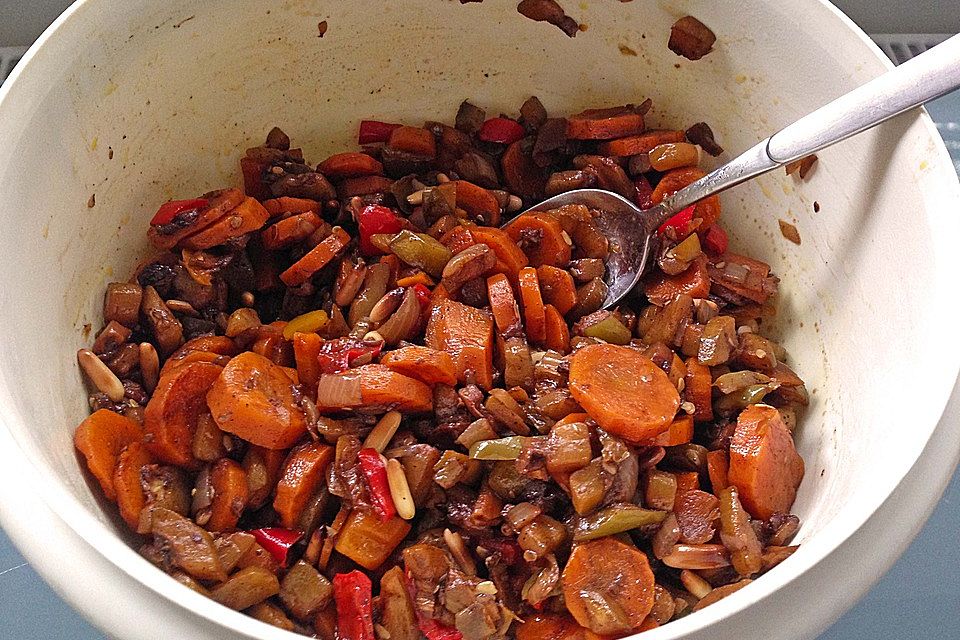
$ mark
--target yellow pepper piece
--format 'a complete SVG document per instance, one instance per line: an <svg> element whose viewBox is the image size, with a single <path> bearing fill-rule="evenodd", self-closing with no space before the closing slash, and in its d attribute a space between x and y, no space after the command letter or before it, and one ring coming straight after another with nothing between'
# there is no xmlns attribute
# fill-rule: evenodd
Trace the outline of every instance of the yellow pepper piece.
<svg viewBox="0 0 960 640"><path fill-rule="evenodd" d="M328 314L322 310L317 310L305 313L290 320L283 328L283 335L285 339L292 340L295 333L299 332L304 333L314 333L319 331L325 327L329 320Z"/></svg>

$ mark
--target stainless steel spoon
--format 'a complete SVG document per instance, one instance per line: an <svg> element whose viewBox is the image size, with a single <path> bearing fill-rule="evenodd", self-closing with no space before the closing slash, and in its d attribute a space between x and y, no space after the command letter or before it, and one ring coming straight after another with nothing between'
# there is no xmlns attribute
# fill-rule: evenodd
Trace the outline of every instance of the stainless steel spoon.
<svg viewBox="0 0 960 640"><path fill-rule="evenodd" d="M656 244L654 240L657 229L672 216L698 201L811 154L879 124L906 111L960 88L960 35L956 35L937 46L810 113L648 210L643 210L618 194L598 189L573 190L547 199L526 211L546 211L568 204L583 204L602 213L596 221L613 248L607 262L606 282L609 288L603 307L612 307L637 284L651 260Z"/></svg>

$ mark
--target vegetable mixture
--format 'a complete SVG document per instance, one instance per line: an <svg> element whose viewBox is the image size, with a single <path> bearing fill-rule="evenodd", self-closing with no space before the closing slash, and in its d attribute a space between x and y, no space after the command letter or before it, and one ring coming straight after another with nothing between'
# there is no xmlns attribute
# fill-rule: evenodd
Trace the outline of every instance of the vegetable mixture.
<svg viewBox="0 0 960 640"><path fill-rule="evenodd" d="M464 101L453 125L363 121L358 131L361 150L338 153L313 166L278 128L241 160L243 189L228 188L160 206L147 231L156 252L129 280L107 286L103 329L77 359L96 391L90 398L93 413L76 429L75 444L100 487L141 542L141 554L186 586L269 624L326 640L591 639L616 637L660 626L731 594L791 555L799 520L790 511L805 468L791 436L808 395L780 345L761 334L779 283L766 263L730 251L715 195L678 214L660 228L656 266L621 306L603 311L605 258L614 250L584 205L515 216L547 196L581 187L604 187L647 207L700 177L700 152L721 153L709 126L700 122L685 131L646 128L649 101L554 118L532 97L516 117L493 116Z"/></svg>

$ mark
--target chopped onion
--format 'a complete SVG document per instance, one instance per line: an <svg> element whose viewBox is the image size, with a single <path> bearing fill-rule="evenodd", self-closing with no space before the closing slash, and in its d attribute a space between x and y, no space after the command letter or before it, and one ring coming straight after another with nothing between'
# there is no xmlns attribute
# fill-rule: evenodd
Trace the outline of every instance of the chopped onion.
<svg viewBox="0 0 960 640"><path fill-rule="evenodd" d="M353 375L323 374L319 380L317 392L317 404L321 406L345 408L356 407L362 405L361 385L359 378Z"/></svg>

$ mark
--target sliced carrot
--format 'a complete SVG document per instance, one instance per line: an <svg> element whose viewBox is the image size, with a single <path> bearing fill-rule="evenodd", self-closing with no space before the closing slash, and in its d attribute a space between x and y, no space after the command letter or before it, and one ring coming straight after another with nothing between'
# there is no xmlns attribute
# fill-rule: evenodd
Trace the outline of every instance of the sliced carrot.
<svg viewBox="0 0 960 640"><path fill-rule="evenodd" d="M470 247L477 243L470 231L468 227L461 225L455 227L445 234L440 240L454 255Z"/></svg>
<svg viewBox="0 0 960 640"><path fill-rule="evenodd" d="M283 367L293 366L295 363L292 343L283 337L283 327L286 323L271 323L271 325L262 325L257 328L254 342L250 345L249 350L268 359L272 362Z"/></svg>
<svg viewBox="0 0 960 640"><path fill-rule="evenodd" d="M464 180L458 180L454 182L456 186L456 205L467 212L471 220L490 226L498 226L500 222L500 207L498 201L489 190Z"/></svg>
<svg viewBox="0 0 960 640"><path fill-rule="evenodd" d="M337 187L338 197L343 201L355 196L362 196L388 192L395 181L387 177L376 175L344 179Z"/></svg>
<svg viewBox="0 0 960 640"><path fill-rule="evenodd" d="M431 313L435 307L440 305L442 301L450 299L450 293L442 283L440 283L432 290L430 300L430 309Z"/></svg>
<svg viewBox="0 0 960 640"><path fill-rule="evenodd" d="M261 235L264 248L271 250L281 249L290 246L307 238L323 225L323 221L315 212L309 211L285 218L264 229Z"/></svg>
<svg viewBox="0 0 960 640"><path fill-rule="evenodd" d="M233 356L239 352L235 342L231 338L224 336L201 336L190 340L186 342L168 358L168 362L183 356L191 351L202 351L211 352L222 355Z"/></svg>
<svg viewBox="0 0 960 640"><path fill-rule="evenodd" d="M445 300L433 308L426 329L426 345L434 349L447 352L452 357L457 369L458 379L462 384L472 379L483 389L488 390L493 387L493 321L491 313L449 300Z"/></svg>
<svg viewBox="0 0 960 640"><path fill-rule="evenodd" d="M543 213L527 213L516 218L507 225L505 229L514 242L520 246L528 257L531 265L536 266L544 265L565 266L570 260L572 251L570 243L557 217Z"/></svg>
<svg viewBox="0 0 960 640"><path fill-rule="evenodd" d="M329 179L337 179L352 178L375 175L382 175L383 167L381 163L370 155L360 152L345 152L331 156L319 164L317 170Z"/></svg>
<svg viewBox="0 0 960 640"><path fill-rule="evenodd" d="M729 483L737 487L744 507L754 518L768 519L775 513L789 513L804 474L804 463L796 451L791 433L784 423L777 409L766 405L753 405L748 407L739 415L736 429L731 439L728 478Z"/></svg>
<svg viewBox="0 0 960 640"><path fill-rule="evenodd" d="M148 237L152 244L161 249L170 249L177 245L181 240L190 235L213 224L239 205L244 201L246 197L243 192L238 189L227 189L217 193L210 199L206 209L201 212L198 218L194 223L169 234L161 234L156 226L151 225L148 231Z"/></svg>
<svg viewBox="0 0 960 640"><path fill-rule="evenodd" d="M118 457L128 444L141 439L141 431L136 422L122 415L106 409L100 409L85 419L77 428L74 435L74 445L86 458L87 466L91 473L99 482L107 499L116 500L117 496L114 485L114 478Z"/></svg>
<svg viewBox="0 0 960 640"><path fill-rule="evenodd" d="M455 386L457 382L456 368L453 359L447 352L437 350L422 346L415 345L397 349L389 352L381 358L381 363L392 370L430 385L439 384Z"/></svg>
<svg viewBox="0 0 960 640"><path fill-rule="evenodd" d="M719 495L720 491L729 486L728 475L729 463L728 452L725 450L715 450L707 453L707 469L713 493Z"/></svg>
<svg viewBox="0 0 960 640"><path fill-rule="evenodd" d="M669 427L680 405L679 393L664 372L646 356L631 348L607 344L593 344L579 349L570 360L569 385L570 392L588 414L604 429L631 442L642 442L654 439Z"/></svg>
<svg viewBox="0 0 960 640"><path fill-rule="evenodd" d="M653 444L660 446L675 446L688 443L692 440L694 433L694 420L692 415L683 415L675 418L670 424L667 430L662 433L654 439Z"/></svg>
<svg viewBox="0 0 960 640"><path fill-rule="evenodd" d="M529 264L529 260L522 250L517 246L506 232L497 228L476 226L469 229L474 242L487 244L498 258L493 272L505 274L512 282L516 280L519 270Z"/></svg>
<svg viewBox="0 0 960 640"><path fill-rule="evenodd" d="M523 309L525 329L530 341L537 344L543 344L546 338L545 323L545 311L540 288L537 269L530 267L525 267L519 271L518 283Z"/></svg>
<svg viewBox="0 0 960 640"><path fill-rule="evenodd" d="M620 107L604 109L591 109L567 118L567 137L571 139L586 140L609 140L642 133L644 129L644 119L642 114Z"/></svg>
<svg viewBox="0 0 960 640"><path fill-rule="evenodd" d="M685 138L685 131L663 130L652 130L641 134L618 139L602 143L598 147L598 154L606 156L617 156L624 157L647 153L655 147L661 144L684 142Z"/></svg>
<svg viewBox="0 0 960 640"><path fill-rule="evenodd" d="M382 413L388 410L396 410L403 413L421 413L430 411L433 406L432 390L428 385L414 378L401 374L382 364L368 364L337 374L324 374L321 378L318 389L317 408L324 412L332 412L353 409L363 412ZM325 384L338 389L349 387L358 388L359 394L355 397L329 397L324 394Z"/></svg>
<svg viewBox="0 0 960 640"><path fill-rule="evenodd" d="M604 640L604 636L600 636L592 631L581 626L569 616L555 613L538 613L533 615L524 616L523 622L516 627L515 634L516 640Z"/></svg>
<svg viewBox="0 0 960 640"><path fill-rule="evenodd" d="M225 458L218 461L211 469L210 479L213 490L213 496L210 508L211 516L205 527L211 531L223 531L235 528L248 501L248 487L246 473L240 465L232 460Z"/></svg>
<svg viewBox="0 0 960 640"><path fill-rule="evenodd" d="M509 190L526 200L535 200L541 198L544 192L547 180L543 170L534 162L530 153L523 152L523 140L518 140L509 146L501 158L501 166L505 182Z"/></svg>
<svg viewBox="0 0 960 640"><path fill-rule="evenodd" d="M413 286L417 284L421 284L430 288L434 287L436 283L434 281L429 275L422 271L417 271L416 273L402 278L398 278L396 283L398 287L406 287Z"/></svg>
<svg viewBox="0 0 960 640"><path fill-rule="evenodd" d="M545 302L553 305L562 315L566 315L576 304L577 296L575 284L571 274L566 270L550 265L542 265L537 270L540 287Z"/></svg>
<svg viewBox="0 0 960 640"><path fill-rule="evenodd" d="M510 283L505 275L497 273L487 279L488 300L493 314L496 325L501 335L506 336L518 335L522 327L518 305Z"/></svg>
<svg viewBox="0 0 960 640"><path fill-rule="evenodd" d="M406 126L401 126L391 132L387 145L391 149L408 153L423 158L432 160L436 155L436 141L432 133L422 128Z"/></svg>
<svg viewBox="0 0 960 640"><path fill-rule="evenodd" d="M320 204L317 200L284 196L263 201L263 206L267 210L271 217L276 217L284 214L313 212L318 214L320 210Z"/></svg>
<svg viewBox="0 0 960 640"><path fill-rule="evenodd" d="M710 288L710 281L705 259L701 258L693 262L686 270L677 275L667 275L659 271L645 283L645 293L651 302L659 306L663 306L681 294L687 294L696 299L704 299L709 296Z"/></svg>
<svg viewBox="0 0 960 640"><path fill-rule="evenodd" d="M545 346L549 349L556 351L563 354L569 353L570 349L570 340L569 329L563 317L557 309L551 303L544 306L545 323L544 327L545 333Z"/></svg>
<svg viewBox="0 0 960 640"><path fill-rule="evenodd" d="M712 399L712 376L709 367L700 363L696 357L691 357L686 360L686 374L683 394L684 400L693 403L694 407L693 420L699 422L713 420Z"/></svg>
<svg viewBox="0 0 960 640"><path fill-rule="evenodd" d="M349 244L350 240L349 234L339 226L333 228L330 235L279 276L286 286L297 286L305 282L318 271L328 264L333 258Z"/></svg>
<svg viewBox="0 0 960 640"><path fill-rule="evenodd" d="M116 493L116 499L121 516L131 529L136 530L139 525L141 513L146 504L146 499L141 482L141 468L154 462L142 442L134 441L127 445L119 456L116 467L113 482Z"/></svg>
<svg viewBox="0 0 960 640"><path fill-rule="evenodd" d="M574 412L576 413L571 413L554 423L553 428L569 424L586 422L590 418L589 414L581 412Z"/></svg>
<svg viewBox="0 0 960 640"><path fill-rule="evenodd" d="M160 461L193 469L199 464L192 454L192 443L199 415L207 410L205 399L208 390L224 368L208 362L194 362L182 366L169 374L162 376L144 411L144 440L150 453Z"/></svg>
<svg viewBox="0 0 960 640"><path fill-rule="evenodd" d="M336 540L335 550L372 572L382 565L411 530L411 525L397 515L383 523L373 510L354 508L349 514Z"/></svg>
<svg viewBox="0 0 960 640"><path fill-rule="evenodd" d="M212 224L180 241L179 246L194 250L204 250L220 245L233 238L241 236L261 228L270 217L267 211L255 198L247 197L238 205Z"/></svg>
<svg viewBox="0 0 960 640"><path fill-rule="evenodd" d="M659 204L666 197L685 187L706 175L704 171L696 167L684 167L666 172L651 194L651 201L655 204ZM696 206L694 217L703 220L698 229L698 233L707 231L713 224L717 222L721 214L721 206L719 196L714 195L700 201Z"/></svg>
<svg viewBox="0 0 960 640"><path fill-rule="evenodd" d="M689 472L676 472L675 474L677 485L676 495L678 496L689 491L700 490L699 474L693 470Z"/></svg>
<svg viewBox="0 0 960 640"><path fill-rule="evenodd" d="M294 387L289 377L282 368L261 355L245 351L231 360L207 393L207 403L214 419L221 430L232 433L253 444L272 449L282 449L290 446L306 433L307 426L304 414L297 401Z"/></svg>
<svg viewBox="0 0 960 640"><path fill-rule="evenodd" d="M333 458L334 451L333 447L311 442L292 449L286 459L277 485L273 506L280 518L282 525L289 529L297 529L298 521L311 497L324 481L326 470Z"/></svg>
<svg viewBox="0 0 960 640"><path fill-rule="evenodd" d="M655 579L646 555L635 547L611 537L606 537L575 545L562 574L561 583L565 604L570 613L579 624L598 634L626 634L640 627L651 611L655 600ZM596 602L604 602L604 607L597 607ZM608 615L610 610L617 611L617 615Z"/></svg>
<svg viewBox="0 0 960 640"><path fill-rule="evenodd" d="M296 366L300 379L304 385L311 389L315 390L320 376L320 369L318 358L323 341L318 334L295 332L293 340L293 347Z"/></svg>

